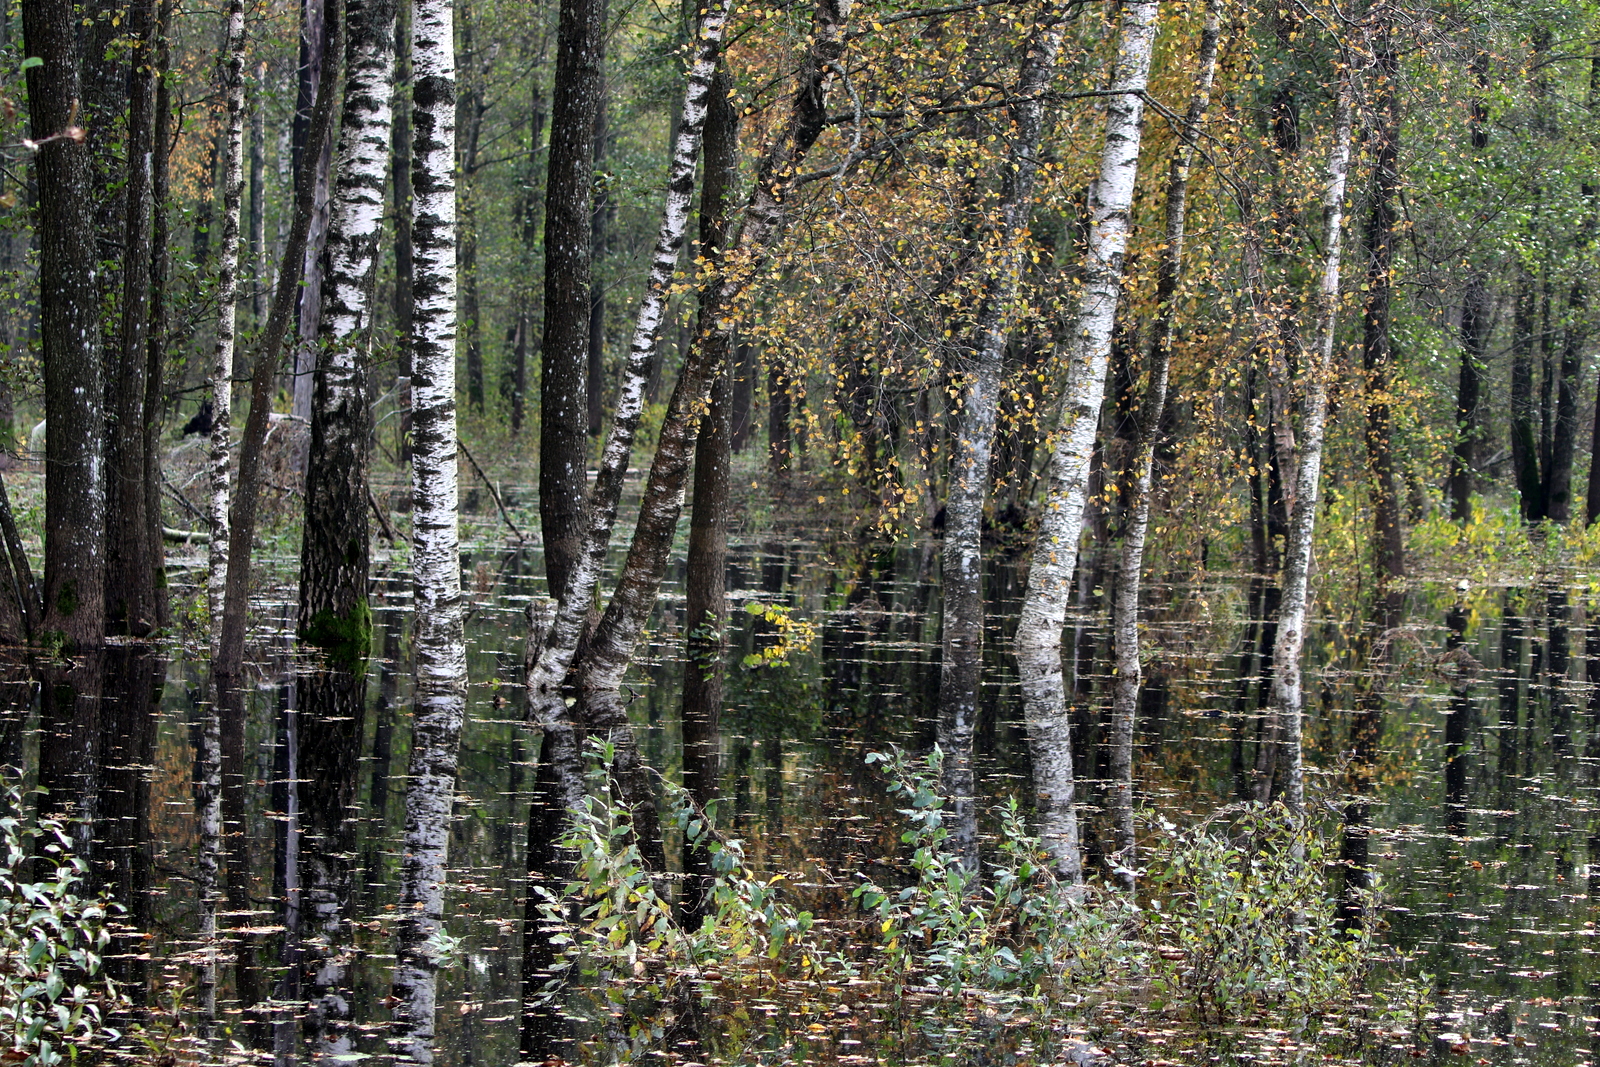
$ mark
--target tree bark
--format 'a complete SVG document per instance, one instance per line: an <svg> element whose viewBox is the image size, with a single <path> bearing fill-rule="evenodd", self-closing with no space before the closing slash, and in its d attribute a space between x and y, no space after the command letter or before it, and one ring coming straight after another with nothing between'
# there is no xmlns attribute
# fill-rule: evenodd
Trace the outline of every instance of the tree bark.
<svg viewBox="0 0 1600 1067"><path fill-rule="evenodd" d="M1392 395L1394 372L1390 329L1395 231L1398 219L1400 114L1398 93L1399 63L1389 27L1379 28L1373 61L1376 95L1373 124L1367 136L1373 160L1366 237L1367 265L1365 283L1367 293L1363 321L1363 359L1366 412L1364 435L1373 504L1377 620L1383 632L1391 631L1402 623L1405 569L1400 490L1395 473Z"/></svg>
<svg viewBox="0 0 1600 1067"><path fill-rule="evenodd" d="M1545 519L1564 525L1572 516L1572 473L1577 443L1579 415L1578 410L1583 351L1587 340L1587 288L1581 275L1573 280L1568 294L1556 388L1556 397L1550 456L1544 479L1543 506Z"/></svg>
<svg viewBox="0 0 1600 1067"><path fill-rule="evenodd" d="M1123 535L1113 602L1114 681L1113 686L1110 808L1114 827L1114 858L1120 883L1133 890L1138 866L1133 811L1134 781L1134 734L1142 682L1141 647L1138 622L1143 560L1150 513L1155 448L1166 409L1172 341L1186 232L1189 172L1215 80L1222 0L1207 0L1199 49L1195 85L1169 169L1165 208L1165 238L1158 263L1155 319L1152 323L1147 372L1148 383L1135 418L1133 449L1130 453L1126 528Z"/></svg>
<svg viewBox="0 0 1600 1067"><path fill-rule="evenodd" d="M1083 269L1083 285L1069 337L1068 379L1056 444L1049 464L1045 504L1015 641L1032 762L1039 835L1059 875L1073 883L1081 882L1069 711L1061 655L1062 632L1083 519L1090 464L1098 424L1129 228L1141 135L1141 121L1157 19L1156 0L1125 0L1121 7L1118 51L1108 86L1105 134L1099 174L1090 197L1091 224Z"/></svg>
<svg viewBox="0 0 1600 1067"><path fill-rule="evenodd" d="M150 320L147 336L146 394L143 411L145 473L144 478L146 537L151 549L156 622L164 628L171 624L163 534L161 437L166 407L166 369L170 330L168 289L171 270L169 205L170 197L170 157L173 146L173 113L171 97L171 41L175 0L160 0L157 18L154 64L156 73L154 133L152 151L152 188Z"/></svg>
<svg viewBox="0 0 1600 1067"><path fill-rule="evenodd" d="M717 796L720 719L726 664L726 568L731 450L731 370L724 350L722 367L711 385L710 406L696 442L693 495L685 588L688 626L682 712L684 788L702 809ZM700 207L700 254L707 262L715 258L726 244L729 199L738 171L738 116L728 97L730 79L720 66L711 88L704 138L704 175ZM712 875L709 854L702 849L685 849L683 865L688 878L683 912L694 926L704 914ZM703 336L714 329L715 306L703 305L696 331Z"/></svg>
<svg viewBox="0 0 1600 1067"><path fill-rule="evenodd" d="M1457 431L1449 483L1453 521L1464 524L1471 519L1470 495L1475 491L1482 417L1479 407L1481 384L1493 311L1486 272L1480 267L1470 268L1463 294L1460 333L1461 354L1457 402ZM1474 166L1481 166L1488 143L1489 131L1487 93L1490 54L1480 46L1471 63L1476 92L1469 103L1469 140L1474 150Z"/></svg>
<svg viewBox="0 0 1600 1067"><path fill-rule="evenodd" d="M298 626L301 640L322 650L337 666L359 673L371 650L371 612L366 598L370 544L367 515L370 414L367 382L376 271L390 150L393 87L395 0L349 0L346 19L346 79L331 214L323 260L323 284L311 425L311 446L307 468Z"/></svg>
<svg viewBox="0 0 1600 1067"><path fill-rule="evenodd" d="M413 306L413 279L414 271L411 174L412 158L411 92L413 83L411 53L412 44L413 0L397 0L395 31L396 59L392 135L392 186L394 225L395 284L393 305L394 323L394 342L397 349L397 402L400 408L400 444L398 453L402 463L408 463L411 455L412 368L410 341Z"/></svg>
<svg viewBox="0 0 1600 1067"><path fill-rule="evenodd" d="M1280 723L1285 805L1297 816L1304 814L1301 663L1317 507L1320 494L1320 474L1339 294L1343 211L1351 144L1351 87L1344 74L1338 87L1334 123L1334 141L1328 164L1328 179L1324 201L1324 255L1317 305L1316 350L1306 353L1298 464L1295 474L1296 500L1286 546L1283 586L1273 654L1272 705Z"/></svg>
<svg viewBox="0 0 1600 1067"><path fill-rule="evenodd" d="M240 446L238 486L229 516L228 557L220 636L214 669L224 685L236 684L241 675L247 616L251 555L262 477L262 452L266 435L276 372L299 294L297 282L311 225L316 193L315 169L333 124L333 108L343 47L343 0L330 0L324 18L326 60L304 152L296 169L294 217L285 244L268 323L261 336L251 380L251 405Z"/></svg>
<svg viewBox="0 0 1600 1067"><path fill-rule="evenodd" d="M337 82L324 82L321 71L330 64L337 68L342 57L329 53L322 27L333 16L328 9L340 0L302 0L303 19L294 142L297 173L307 155L315 164L314 207L303 253L303 271L297 280L298 320L292 359L291 412L295 418L310 421L316 358L314 343L318 334L323 282L322 261L329 217L332 146L331 132L322 140L319 151L312 151L310 131L325 84L337 88Z"/></svg>
<svg viewBox="0 0 1600 1067"><path fill-rule="evenodd" d="M246 38L244 0L230 0L222 66L228 119L224 134L224 197L222 241L219 262L216 339L211 372L212 427L210 437L210 557L207 590L213 657L220 654L230 553L232 394L237 318L237 290L240 238L239 227L243 181L242 164L245 97L243 69Z"/></svg>
<svg viewBox="0 0 1600 1067"><path fill-rule="evenodd" d="M156 0L133 0L126 9L127 32L134 45L126 76L128 115L123 211L120 328L114 359L108 359L106 454L106 624L109 632L145 636L155 629L157 621L154 569L162 542L150 543L150 528L146 518L146 434L145 405L148 391L151 260L151 231L155 106Z"/></svg>
<svg viewBox="0 0 1600 1067"><path fill-rule="evenodd" d="M1543 482L1540 469L1538 436L1535 426L1536 405L1532 359L1536 328L1534 280L1525 267L1519 266L1517 270L1513 324L1510 409L1511 413L1511 449L1515 479L1520 498L1520 513L1524 522L1535 522L1542 518Z"/></svg>
<svg viewBox="0 0 1600 1067"><path fill-rule="evenodd" d="M540 151L548 110L542 77L537 74L529 79L530 91L528 114L528 159L517 213L521 242L517 288L517 328L512 375L510 426L513 437L521 434L527 398L528 350L536 322L535 305L538 295L534 282L542 222L540 187L541 182ZM542 71L548 48L548 34L541 30L536 48L530 45L527 50L533 70Z"/></svg>
<svg viewBox="0 0 1600 1067"><path fill-rule="evenodd" d="M608 119L609 95L604 88L604 59L605 41L601 40L602 89L596 109L593 142L594 168L601 178L596 183L591 226L591 279L589 305L589 342L587 352L586 408L589 435L597 437L604 431L604 393L606 286L594 278L601 262L609 250L609 235L615 212L608 185L609 179L601 169L605 154L609 149Z"/></svg>
<svg viewBox="0 0 1600 1067"><path fill-rule="evenodd" d="M944 752L943 791L949 796L953 849L967 869L977 870L978 850L972 758L973 733L978 712L983 646L982 527L990 480L990 462L1008 334L1004 313L1028 258L1027 234L1045 115L1045 98L1051 86L1065 28L1067 9L1052 2L1039 9L1017 85L1018 104L1011 115L1015 124L992 242L999 253L985 288L972 345L964 355L966 381L961 389L958 431L953 435L942 562L943 634L939 696L939 743Z"/></svg>
<svg viewBox="0 0 1600 1067"><path fill-rule="evenodd" d="M91 163L77 112L82 93L76 24L71 4L32 0L21 9L26 54L42 61L25 72L38 195L39 310L48 437L45 482L45 557L43 641L93 649L103 642L105 542L104 393L100 346L101 331Z"/></svg>
<svg viewBox="0 0 1600 1067"><path fill-rule="evenodd" d="M589 344L592 221L593 135L601 94L606 0L561 0L545 208L545 318L541 357L540 510L549 590L553 599L563 600L585 546L586 436L586 367Z"/></svg>
<svg viewBox="0 0 1600 1067"><path fill-rule="evenodd" d="M413 330L413 551L416 669L413 739L405 799L406 815L393 988L396 1000L389 1047L401 1063L432 1063L439 950L434 935L443 927L445 882L460 733L465 712L466 674L457 519L456 344L455 58L451 0L416 0L413 23L414 102L413 229L415 260Z"/></svg>

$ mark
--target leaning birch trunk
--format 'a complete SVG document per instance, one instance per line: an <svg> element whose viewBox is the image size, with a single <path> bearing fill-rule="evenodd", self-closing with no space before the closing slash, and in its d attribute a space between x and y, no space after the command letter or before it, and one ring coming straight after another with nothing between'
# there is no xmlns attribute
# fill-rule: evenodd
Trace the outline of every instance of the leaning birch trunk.
<svg viewBox="0 0 1600 1067"><path fill-rule="evenodd" d="M210 535L207 591L213 659L219 652L228 566L231 495L230 472L232 383L236 330L241 207L243 191L243 133L245 109L244 60L246 29L243 0L230 0L223 64L228 113L224 157L224 211L217 300L218 316L211 380L212 428L210 438Z"/></svg>
<svg viewBox="0 0 1600 1067"><path fill-rule="evenodd" d="M307 465L298 629L302 640L323 650L339 666L359 672L371 649L371 616L367 601L369 538L367 517L369 410L366 379L374 297L373 279L382 229L392 121L395 0L350 0L346 23L346 84L334 175L334 198L323 258L323 279L311 416L311 444Z"/></svg>
<svg viewBox="0 0 1600 1067"><path fill-rule="evenodd" d="M1032 207L1046 97L1052 82L1065 28L1066 8L1051 1L1040 11L1018 82L1013 134L996 227L990 241L1001 253L993 262L975 332L976 350L969 353L968 377L960 403L960 428L953 436L942 562L944 598L938 737L944 753L942 788L951 801L952 842L956 854L969 871L976 871L979 863L972 750L982 665L984 606L982 587L982 523L990 479L990 460L1008 333L1004 314L1028 261L1027 226Z"/></svg>
<svg viewBox="0 0 1600 1067"><path fill-rule="evenodd" d="M1048 474L1046 499L1015 643L1033 768L1039 833L1060 877L1081 883L1069 711L1062 664L1062 635L1083 520L1091 455L1098 425L1127 239L1141 137L1141 122L1157 16L1157 0L1128 0L1122 6L1119 48L1108 92L1106 131L1099 178L1092 189L1090 238L1084 265L1084 283L1073 324L1067 389Z"/></svg>
<svg viewBox="0 0 1600 1067"><path fill-rule="evenodd" d="M1115 672L1113 690L1110 806L1114 824L1115 862L1118 878L1127 890L1135 887L1137 856L1133 814L1133 754L1134 728L1142 680L1138 623L1143 559L1149 518L1155 444L1167 401L1172 336L1185 240L1189 170L1215 78L1222 0L1207 0L1199 54L1200 71L1170 167L1166 198L1166 233L1158 269L1157 312L1152 327L1147 387L1137 415L1135 448L1132 460L1128 526L1124 533L1113 605Z"/></svg>
<svg viewBox="0 0 1600 1067"><path fill-rule="evenodd" d="M451 0L416 0L413 23L414 102L413 221L414 247L414 310L410 346L413 362L413 559L416 630L415 705L412 748L405 797L406 810L396 950L391 1050L400 1063L432 1063L437 976L450 821L465 700L466 673L457 520L455 353L456 330L455 223L455 71Z"/></svg>
<svg viewBox="0 0 1600 1067"><path fill-rule="evenodd" d="M1325 199L1324 259L1317 303L1316 348L1305 362L1303 412L1295 486L1297 503L1291 518L1285 557L1283 591L1274 650L1271 704L1281 726L1284 779L1283 802L1294 815L1304 814L1301 663L1316 512L1319 499L1320 473L1339 293L1343 208L1351 144L1351 89L1345 74L1341 79L1336 105L1334 143L1330 153Z"/></svg>
<svg viewBox="0 0 1600 1067"><path fill-rule="evenodd" d="M589 500L587 537L547 631L530 635L528 678L531 718L545 728L556 728L567 713L560 687L570 669L605 561L635 435L643 410L649 378L657 355L660 328L665 316L669 289L689 221L694 191L694 174L730 0L707 9L700 28L694 59L689 72L664 209L645 290L639 306L631 346L609 435Z"/></svg>

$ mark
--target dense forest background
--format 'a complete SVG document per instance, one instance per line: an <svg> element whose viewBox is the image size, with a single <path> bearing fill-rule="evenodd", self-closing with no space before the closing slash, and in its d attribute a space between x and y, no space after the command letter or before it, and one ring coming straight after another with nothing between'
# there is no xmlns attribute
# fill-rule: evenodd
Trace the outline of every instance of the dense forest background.
<svg viewBox="0 0 1600 1067"><path fill-rule="evenodd" d="M750 618L729 620L741 542L797 540L859 564L844 607L891 639L873 561L908 552L929 714L921 761L875 752L917 858L897 889L866 875L831 908L872 915L896 981L1031 985L1034 1009L1082 975L1201 960L1192 931L1236 907L1289 933L1253 948L1270 978L1224 997L1233 963L1152 980L1195 991L1189 1023L1269 1002L1315 1013L1359 984L1376 922L1368 846L1372 802L1424 695L1447 696L1445 836L1464 836L1472 679L1498 656L1502 774L1538 747L1583 762L1595 752L1600 630L1591 626L1600 495L1596 242L1600 229L1600 15L1575 2L1455 8L1388 0L1165 0L644 4L627 0L21 1L0 14L0 636L33 671L9 698L44 731L24 774L47 789L37 814L94 820L140 790L112 773L153 760L141 687L181 654L206 664L191 726L195 1016L209 1041L223 1003L276 1005L280 1057L286 1001L312 1057L366 1055L361 1021L381 1002L392 1057L432 1063L440 977L456 958L447 895L468 704L475 598L520 590L511 712L520 724L509 791L522 939L514 1016L524 1060L667 1040L640 1020L689 1010L637 952L735 971L752 954L815 981L862 966L748 868L713 816L727 787L723 714L762 697L739 671L808 671L819 628L776 578L734 589ZM1149 735L1221 720L1226 768L1190 769L1233 836L1184 831L1149 813L1178 791ZM292 726L272 726L271 797L250 799L261 689L293 603ZM353 961L357 875L394 874L387 997ZM149 818L139 842L62 828L91 859L84 892L149 893ZM391 704L405 705L404 827L377 860L387 785L357 772L363 751L390 765ZM665 629L682 674L668 752L635 706ZM1136 926L1137 900L1197 909L1085 962L1082 947ZM603 1022L576 1023L569 994L611 980L641 982ZM460 536L466 514L485 516L508 555L470 563ZM1212 887L1239 863L1264 875L1260 897L1204 904ZM1012 723L1026 786L994 774L995 721ZM227 922L276 901L274 993L258 926ZM282 820L264 877L246 839L269 818ZM124 959L117 976L147 1000L149 975ZM369 719L371 672L385 685L383 727ZM126 901L132 929L152 929L151 906Z"/></svg>

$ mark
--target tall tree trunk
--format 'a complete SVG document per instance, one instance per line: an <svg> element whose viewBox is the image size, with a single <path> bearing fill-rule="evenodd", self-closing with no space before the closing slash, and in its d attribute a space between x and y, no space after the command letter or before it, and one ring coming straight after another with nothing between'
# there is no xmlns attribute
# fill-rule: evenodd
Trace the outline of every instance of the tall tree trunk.
<svg viewBox="0 0 1600 1067"><path fill-rule="evenodd" d="M170 157L173 144L173 113L170 87L172 34L175 0L159 0L154 63L156 72L155 111L152 159L152 190L150 320L147 336L146 395L143 416L145 470L144 477L146 535L151 548L156 621L163 628L170 625L170 605L167 588L163 534L161 438L166 406L166 370L170 328L168 290L171 266L170 239Z"/></svg>
<svg viewBox="0 0 1600 1067"><path fill-rule="evenodd" d="M1390 326L1393 283L1393 260L1399 186L1399 64L1389 26L1379 28L1373 64L1376 94L1374 124L1367 137L1373 162L1366 239L1367 263L1365 286L1367 293L1363 322L1363 360L1366 407L1365 442L1373 502L1377 618L1382 631L1390 631L1401 624L1403 606L1405 570L1400 491L1395 472L1392 397L1394 373Z"/></svg>
<svg viewBox="0 0 1600 1067"><path fill-rule="evenodd" d="M410 340L414 306L413 293L414 266L411 175L412 165L412 44L413 0L397 0L395 32L396 58L392 138L392 190L394 218L395 287L394 292L394 340L397 350L397 402L400 408L400 444L398 453L402 463L408 463L411 455L412 367Z"/></svg>
<svg viewBox="0 0 1600 1067"><path fill-rule="evenodd" d="M211 374L212 424L210 438L210 558L207 590L213 657L220 651L230 552L232 394L237 318L237 288L240 239L239 227L243 181L242 165L245 94L243 73L246 38L244 0L230 0L222 64L227 111L225 133L223 231L219 266L216 338Z"/></svg>
<svg viewBox="0 0 1600 1067"><path fill-rule="evenodd" d="M1069 374L1055 449L1050 460L1045 501L1026 594L1015 637L1034 776L1036 810L1040 836L1059 874L1073 883L1081 882L1069 710L1062 664L1062 634L1083 519L1090 464L1098 425L1127 240L1141 137L1141 121L1157 19L1156 0L1125 0L1121 7L1118 51L1108 86L1105 134L1099 173L1090 197L1091 226L1083 268L1083 285L1070 335Z"/></svg>
<svg viewBox="0 0 1600 1067"><path fill-rule="evenodd" d="M1314 528L1320 491L1320 474L1339 294L1343 211L1351 144L1351 89L1348 72L1340 77L1334 120L1334 142L1330 155L1324 205L1324 254L1317 305L1316 350L1306 353L1298 464L1295 474L1295 500L1286 547L1283 586L1273 654L1272 705L1280 723L1285 805L1296 815L1304 814L1301 659L1308 602Z"/></svg>
<svg viewBox="0 0 1600 1067"><path fill-rule="evenodd" d="M460 734L465 711L466 675L457 519L455 176L455 60L451 0L415 0L412 51L414 70L413 232L415 260L413 330L413 551L416 671L413 737L405 799L406 815L393 988L396 999L390 1046L400 1063L431 1064L439 959L436 934L443 926L447 857Z"/></svg>
<svg viewBox="0 0 1600 1067"><path fill-rule="evenodd" d="M709 408L696 442L694 484L685 586L688 627L682 713L684 784L689 794L703 809L718 793L718 752L726 652L726 567L731 451L731 368L725 364L712 385ZM726 244L729 199L738 171L738 116L728 97L729 77L720 66L711 88L704 138L704 176L700 207L700 255L710 262ZM709 854L702 848L686 848L682 866L691 880L686 888L684 912L694 926L705 913L712 873ZM696 331L703 336L715 326L706 313L716 309L704 306Z"/></svg>
<svg viewBox="0 0 1600 1067"><path fill-rule="evenodd" d="M992 243L999 253L985 287L972 347L965 354L971 373L961 390L959 430L953 435L942 562L943 634L939 698L939 742L944 751L943 790L950 796L953 846L962 863L974 872L979 864L972 759L973 732L978 711L983 649L982 527L990 480L990 462L1008 334L1005 312L1028 258L1027 227L1032 208L1039 146L1044 127L1045 99L1051 86L1065 28L1066 8L1050 2L1037 15L1017 85L1018 104L1011 115L1015 125Z"/></svg>
<svg viewBox="0 0 1600 1067"><path fill-rule="evenodd" d="M1115 659L1113 690L1110 806L1114 825L1115 861L1119 879L1128 890L1134 887L1137 858L1133 814L1134 761L1133 740L1142 682L1141 650L1138 623L1143 561L1150 510L1155 449L1166 407L1173 330L1182 271L1187 216L1189 171L1214 84L1220 35L1221 0L1207 0L1197 62L1199 72L1169 170L1165 208L1165 238L1159 258L1155 318L1151 330L1146 389L1137 412L1130 470L1127 525L1124 531L1113 600L1113 636Z"/></svg>
<svg viewBox="0 0 1600 1067"><path fill-rule="evenodd" d="M589 344L592 221L593 135L601 94L607 0L561 0L545 208L545 316L541 358L540 510L549 589L553 599L563 599L584 547L586 472L586 367Z"/></svg>
<svg viewBox="0 0 1600 1067"><path fill-rule="evenodd" d="M91 165L82 128L75 124L82 91L75 19L71 4L32 0L22 10L26 54L41 61L26 70L31 140L35 143L35 180L38 193L39 309L48 436L45 487L44 641L91 648L103 641L105 506L103 383L100 346L101 333Z"/></svg>
<svg viewBox="0 0 1600 1067"><path fill-rule="evenodd" d="M145 636L157 626L154 562L162 546L159 540L152 545L146 515L146 404L149 367L148 335L150 316L152 186L155 122L156 0L133 0L127 8L127 31L134 45L125 90L129 103L123 200L121 324L114 360L108 360L106 454L106 625L111 632Z"/></svg>
<svg viewBox="0 0 1600 1067"><path fill-rule="evenodd" d="M458 95L457 144L459 164L456 195L458 252L457 277L461 293L460 332L465 355L467 401L471 410L482 413L485 400L480 288L478 278L478 250L479 238L477 177L480 130L485 109L482 62L477 53L473 0L455 0L455 16L459 23L462 49L458 71Z"/></svg>
<svg viewBox="0 0 1600 1067"><path fill-rule="evenodd" d="M548 33L541 29L536 47L531 45L526 50L534 74L529 78L528 139L527 167L523 179L523 191L518 203L518 218L521 242L517 284L517 331L514 357L510 420L512 436L520 435L527 398L527 371L528 349L538 318L535 314L535 301L539 298L534 279L541 233L542 212L540 152L548 108L545 97L542 73L548 48Z"/></svg>
<svg viewBox="0 0 1600 1067"><path fill-rule="evenodd" d="M596 184L591 227L591 278L589 308L589 342L587 352L587 385L586 392L588 433L597 438L604 430L603 397L604 393L606 286L595 278L599 265L608 252L609 235L615 211L607 180L600 168L609 147L608 118L609 95L604 88L604 40L602 36L601 45L602 91L596 107L593 152L595 170L603 176Z"/></svg>
<svg viewBox="0 0 1600 1067"><path fill-rule="evenodd" d="M302 34L294 140L297 174L307 154L315 167L314 207L303 253L303 270L297 281L298 321L292 360L291 412L295 418L310 421L316 357L314 344L318 333L323 281L322 258L329 218L332 147L331 133L321 143L320 151L311 151L310 132L325 83L322 72L329 63L337 68L340 58L328 52L322 27L333 16L328 9L340 0L302 0Z"/></svg>
<svg viewBox="0 0 1600 1067"><path fill-rule="evenodd" d="M1587 338L1587 288L1581 273L1572 283L1568 295L1558 372L1554 422L1549 463L1545 473L1543 498L1545 519L1564 525L1572 516L1572 472L1578 436L1578 410L1583 351Z"/></svg>
<svg viewBox="0 0 1600 1067"><path fill-rule="evenodd" d="M302 640L324 651L340 668L360 672L371 649L371 613L367 600L369 541L367 512L370 417L367 382L378 246L381 235L392 118L395 0L350 0L346 20L346 79L331 216L323 262L323 285L306 483L298 630Z"/></svg>
<svg viewBox="0 0 1600 1067"><path fill-rule="evenodd" d="M226 578L220 635L214 668L223 685L236 684L241 675L247 618L251 556L262 478L263 449L267 431L275 376L299 294L298 278L315 208L316 166L333 124L333 108L343 49L343 0L329 0L324 20L326 58L305 149L296 168L294 217L286 240L268 322L258 342L258 352L251 378L251 405L240 446L238 485L229 517Z"/></svg>
<svg viewBox="0 0 1600 1067"><path fill-rule="evenodd" d="M1510 437L1515 482L1520 495L1520 512L1524 522L1535 522L1542 518L1542 479L1539 460L1539 442L1535 425L1536 403L1532 360L1536 328L1534 280L1525 267L1518 266L1514 302L1510 407L1511 411Z"/></svg>
<svg viewBox="0 0 1600 1067"><path fill-rule="evenodd" d="M1463 294L1460 333L1461 354L1457 406L1457 430L1449 483L1453 521L1465 524L1471 517L1470 497L1474 490L1479 459L1478 448L1482 435L1480 393L1492 315L1492 301L1488 288L1487 273L1480 267L1470 268ZM1470 62L1476 90L1469 104L1469 141L1474 151L1473 164L1479 168L1484 161L1489 135L1487 92L1490 54L1480 46Z"/></svg>

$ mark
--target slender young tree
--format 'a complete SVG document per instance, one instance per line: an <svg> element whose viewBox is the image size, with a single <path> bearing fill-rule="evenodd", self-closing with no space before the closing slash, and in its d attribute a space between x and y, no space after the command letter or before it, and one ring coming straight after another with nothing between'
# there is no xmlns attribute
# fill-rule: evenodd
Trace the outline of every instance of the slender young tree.
<svg viewBox="0 0 1600 1067"><path fill-rule="evenodd" d="M431 1064L439 961L436 933L442 928L449 835L460 735L465 709L466 673L457 522L456 337L455 54L451 0L416 0L413 17L413 177L414 303L410 344L413 364L413 566L416 627L415 714L405 801L406 812L393 988L395 999L390 1047L398 1062Z"/></svg>
<svg viewBox="0 0 1600 1067"><path fill-rule="evenodd" d="M1137 858L1133 816L1134 730L1142 682L1141 643L1138 624L1143 562L1150 513L1155 447L1166 409L1171 353L1186 234L1189 174L1214 82L1221 31L1222 0L1207 0L1197 60L1198 75L1169 168L1165 207L1165 239L1160 252L1157 275L1156 310L1152 324L1146 371L1148 383L1135 418L1133 447L1129 455L1126 503L1128 524L1123 535L1112 608L1115 663L1111 732L1109 805L1114 826L1115 857L1119 880L1130 891L1134 886Z"/></svg>
<svg viewBox="0 0 1600 1067"><path fill-rule="evenodd" d="M321 649L344 668L359 670L371 648L371 615L367 600L369 538L367 517L369 412L367 368L374 300L373 285L381 233L392 124L395 0L349 0L346 18L346 78L330 221L323 259L322 303L311 417L311 450L308 458L300 588L299 629L301 639Z"/></svg>
<svg viewBox="0 0 1600 1067"><path fill-rule="evenodd" d="M100 345L101 334L91 162L78 114L82 92L76 16L71 5L47 0L31 0L21 8L26 56L40 61L25 70L38 202L37 227L39 250L39 328L43 357L46 420L49 427L45 481L45 557L43 639L89 649L103 642L105 547L104 392Z"/></svg>
<svg viewBox="0 0 1600 1067"><path fill-rule="evenodd" d="M1339 300L1344 201L1350 157L1352 110L1348 67L1340 74L1324 201L1323 257L1316 305L1315 348L1306 353L1301 374L1304 388L1301 410L1298 465L1295 474L1297 504L1292 515L1286 548L1282 597L1273 652L1272 707L1281 724L1284 776L1283 801L1292 813L1304 815L1301 661L1308 602L1314 531L1320 492L1320 477Z"/></svg>
<svg viewBox="0 0 1600 1067"><path fill-rule="evenodd" d="M996 224L990 239L1000 253L991 266L971 347L964 354L958 430L952 435L942 570L944 623L939 694L939 736L944 755L944 789L951 798L954 846L966 866L975 870L978 864L972 753L982 665L984 606L982 586L982 527L990 480L990 463L1009 328L1004 315L1029 257L1027 235L1047 101L1066 24L1067 6L1048 1L1038 9L1017 86L1012 135Z"/></svg>
<svg viewBox="0 0 1600 1067"><path fill-rule="evenodd" d="M232 386L237 328L237 294L240 242L240 217L244 183L243 166L243 128L245 116L244 70L246 39L244 0L231 0L228 10L221 61L227 110L223 157L223 227L219 261L216 338L211 371L212 426L210 436L210 553L207 589L214 658L220 646L229 559L231 490Z"/></svg>
<svg viewBox="0 0 1600 1067"><path fill-rule="evenodd" d="M1045 502L1015 640L1033 768L1039 834L1059 874L1076 883L1081 877L1071 743L1071 723L1062 663L1062 634L1083 521L1091 457L1099 420L1126 247L1141 138L1141 123L1157 17L1156 0L1123 0L1118 49L1107 92L1105 136L1099 175L1090 197L1091 226L1083 270L1083 286L1069 334L1069 374L1055 448L1049 464Z"/></svg>

